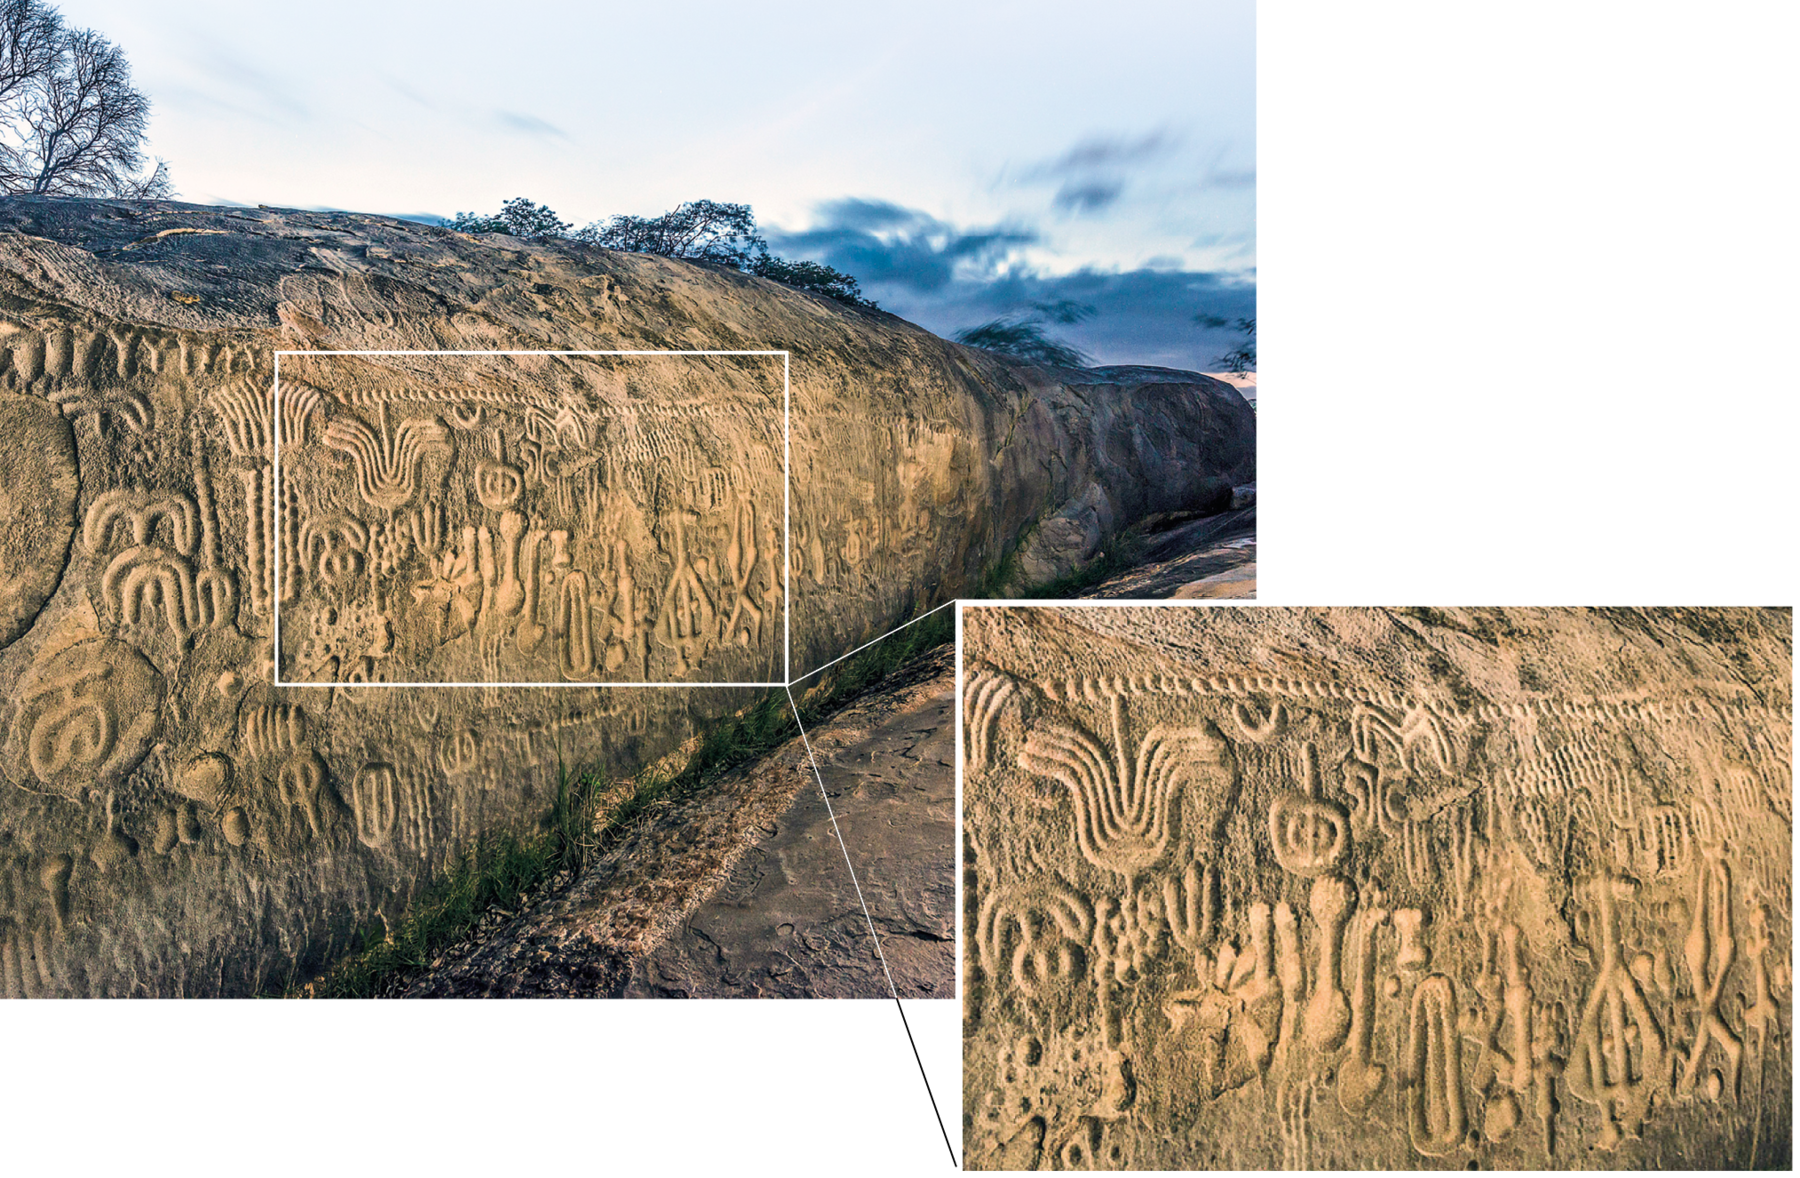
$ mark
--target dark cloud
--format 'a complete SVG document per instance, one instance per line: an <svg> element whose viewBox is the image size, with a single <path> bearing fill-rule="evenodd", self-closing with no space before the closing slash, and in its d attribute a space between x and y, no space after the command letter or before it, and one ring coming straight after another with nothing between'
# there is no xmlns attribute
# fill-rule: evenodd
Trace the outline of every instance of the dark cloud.
<svg viewBox="0 0 1800 1178"><path fill-rule="evenodd" d="M499 122L510 129L536 135L543 135L567 139L566 133L551 123L531 115L502 110L496 110L495 114Z"/></svg>
<svg viewBox="0 0 1800 1178"><path fill-rule="evenodd" d="M1254 279L1208 272L1142 269L1114 272L1086 270L1058 277L1014 271L985 282L960 281L930 297L904 292L873 291L883 307L947 337L959 330L1040 305L1068 301L1094 307L1095 314L1076 324L1052 327L1051 334L1092 355L1096 364L1141 363L1196 370L1215 370L1217 359L1237 344L1239 335L1230 328L1202 328L1195 317L1208 316L1231 322L1257 314Z"/></svg>
<svg viewBox="0 0 1800 1178"><path fill-rule="evenodd" d="M1035 273L1016 258L1016 251L1040 237L1031 227L1016 226L965 231L922 212L877 200L851 199L823 205L819 226L799 233L768 232L771 248L785 256L822 261L854 276L883 308L945 337L1003 316L1025 314L1039 308L1078 305L1094 308L1094 314L1050 327L1050 334L1089 353L1098 364L1141 363L1196 370L1215 370L1218 358L1241 342L1234 329L1202 327L1196 317L1206 316L1230 322L1256 316L1255 276L1181 270L1175 258L1155 258L1139 269L1115 272L1084 270L1058 277Z"/></svg>
<svg viewBox="0 0 1800 1178"><path fill-rule="evenodd" d="M919 211L880 201L850 198L821 205L819 225L804 231L789 234L773 228L766 233L771 247L778 254L821 261L855 276L865 285L879 284L923 292L940 291L961 277L994 273L1021 247L1039 239L1035 230L1014 225L964 231Z"/></svg>
<svg viewBox="0 0 1800 1178"><path fill-rule="evenodd" d="M1097 180L1065 182L1055 195L1052 202L1055 207L1076 212L1094 212L1104 209L1116 202L1123 190L1123 184L1117 181Z"/></svg>

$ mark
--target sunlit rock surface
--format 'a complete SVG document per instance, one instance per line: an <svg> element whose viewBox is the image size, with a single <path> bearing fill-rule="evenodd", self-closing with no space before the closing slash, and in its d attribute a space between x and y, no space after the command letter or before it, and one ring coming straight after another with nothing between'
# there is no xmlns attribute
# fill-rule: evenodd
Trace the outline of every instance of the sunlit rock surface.
<svg viewBox="0 0 1800 1178"><path fill-rule="evenodd" d="M1410 610L1098 607L965 610L963 625L965 1144L974 1168L1785 1168L1791 1159L1791 610Z"/></svg>
<svg viewBox="0 0 1800 1178"><path fill-rule="evenodd" d="M1042 520L1078 505L1083 525L1057 546L1029 547L1034 566L1062 573L1086 558L1092 534L1185 506L1220 480L1254 480L1254 418L1234 390L1193 374L1064 372L1017 367L901 323L733 273L569 244L478 238L380 217L12 197L0 203L0 441L6 526L0 538L0 993L29 995L246 994L307 977L488 831L527 828L548 813L560 764L634 768L751 699L753 688L605 686L784 682L974 584ZM443 351L787 352L781 355L444 356Z"/></svg>

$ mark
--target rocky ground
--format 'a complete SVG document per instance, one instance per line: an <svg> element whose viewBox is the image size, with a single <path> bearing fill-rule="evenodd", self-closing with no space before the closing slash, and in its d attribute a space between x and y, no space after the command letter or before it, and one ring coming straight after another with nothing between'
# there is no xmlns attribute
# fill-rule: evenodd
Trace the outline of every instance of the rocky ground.
<svg viewBox="0 0 1800 1178"><path fill-rule="evenodd" d="M1170 524L1164 530L1151 532L1140 565L1105 581L1079 595L1087 599L1253 599L1256 594L1256 510L1253 501L1247 506L1217 515Z"/></svg>
<svg viewBox="0 0 1800 1178"><path fill-rule="evenodd" d="M656 808L563 891L540 901L484 938L457 947L404 992L408 997L886 997L892 994L844 859L846 847L901 997L954 997L954 810L953 651L946 645L899 670L809 733L845 846L841 848L800 738L761 760L733 772L702 796Z"/></svg>

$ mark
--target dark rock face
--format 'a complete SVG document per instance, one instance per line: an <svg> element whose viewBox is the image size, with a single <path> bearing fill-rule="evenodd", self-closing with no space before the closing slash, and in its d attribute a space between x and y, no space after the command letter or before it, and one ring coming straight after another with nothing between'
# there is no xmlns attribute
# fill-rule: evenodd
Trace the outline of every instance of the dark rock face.
<svg viewBox="0 0 1800 1178"><path fill-rule="evenodd" d="M1194 374L1111 375L1019 368L908 326L737 274L571 245L469 237L380 217L16 197L0 203L0 429L8 518L0 559L0 990L24 994L243 994L313 971L374 917L393 918L418 887L486 830L527 827L548 811L560 760L630 770L749 700L747 688L606 686L781 682L965 588L1041 519L1079 519L1074 529L1038 527L1025 555L1035 570L1067 571L1108 531L1181 504L1209 481L1254 479L1254 417L1234 390ZM578 351L657 355L491 355Z"/></svg>
<svg viewBox="0 0 1800 1178"><path fill-rule="evenodd" d="M1791 1155L1792 623L1790 610L1491 610L1113 609L972 609L964 612L965 1148L974 1168L1785 1168Z"/></svg>

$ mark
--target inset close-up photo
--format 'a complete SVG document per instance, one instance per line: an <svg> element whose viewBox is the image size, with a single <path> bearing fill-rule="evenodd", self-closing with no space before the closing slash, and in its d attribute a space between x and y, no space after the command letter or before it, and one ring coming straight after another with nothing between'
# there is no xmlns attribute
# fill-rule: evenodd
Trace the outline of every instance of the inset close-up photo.
<svg viewBox="0 0 1800 1178"><path fill-rule="evenodd" d="M1792 1003L1792 611L1785 609L1397 609L1067 605L963 607L960 662L964 1147L973 1169L1788 1168L1791 1159Z"/></svg>

